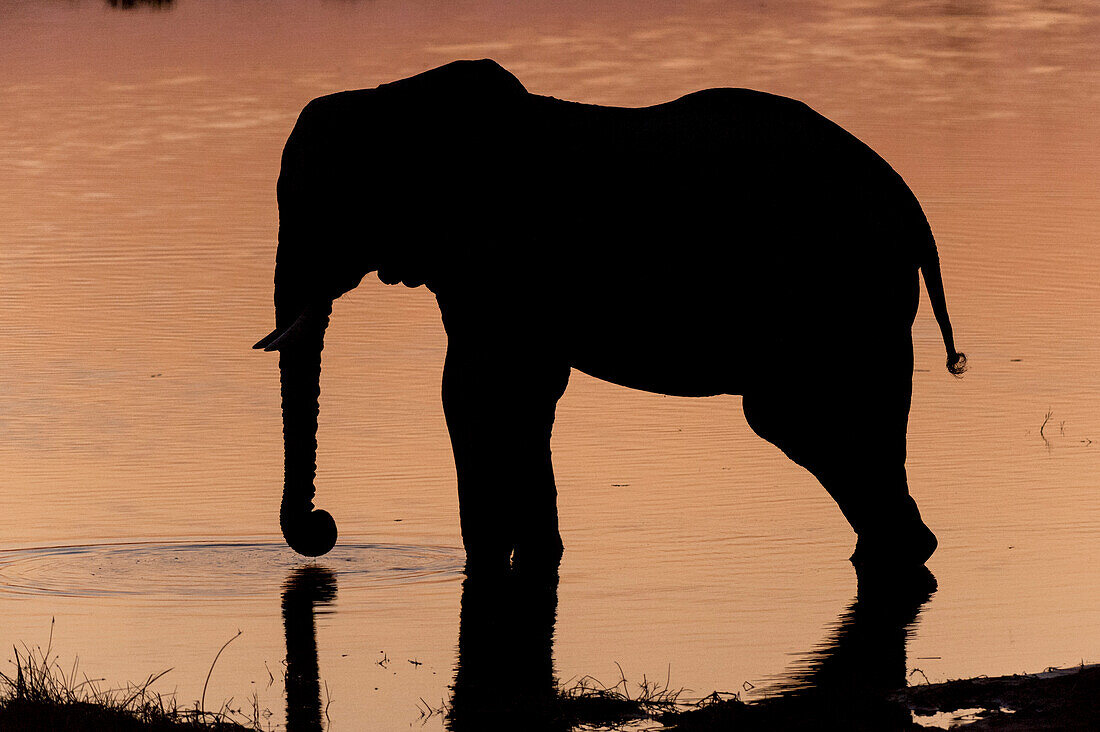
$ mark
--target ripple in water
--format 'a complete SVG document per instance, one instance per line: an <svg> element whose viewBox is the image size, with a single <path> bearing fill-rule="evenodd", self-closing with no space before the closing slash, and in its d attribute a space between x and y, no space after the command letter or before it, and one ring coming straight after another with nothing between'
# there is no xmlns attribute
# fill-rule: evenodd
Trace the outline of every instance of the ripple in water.
<svg viewBox="0 0 1100 732"><path fill-rule="evenodd" d="M258 598L278 593L289 571L306 563L304 559L281 543L206 543L162 542L51 547L0 552L0 594L139 599L189 596L199 598ZM352 588L438 581L460 576L465 558L461 549L451 547L369 544L342 544L315 562L336 573L341 591Z"/></svg>

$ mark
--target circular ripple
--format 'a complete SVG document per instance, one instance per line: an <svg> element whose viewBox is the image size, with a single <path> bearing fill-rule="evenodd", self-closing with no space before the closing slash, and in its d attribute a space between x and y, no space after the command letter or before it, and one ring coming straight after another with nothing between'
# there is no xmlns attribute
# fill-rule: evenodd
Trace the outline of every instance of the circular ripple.
<svg viewBox="0 0 1100 732"><path fill-rule="evenodd" d="M108 598L163 598L167 597L238 598L268 597L279 592L292 571L308 564L283 543L206 543L162 542L51 547L0 552L0 594ZM369 544L340 544L330 553L311 563L326 568L335 574L341 591L352 588L437 581L459 576L463 568L464 552L454 547Z"/></svg>

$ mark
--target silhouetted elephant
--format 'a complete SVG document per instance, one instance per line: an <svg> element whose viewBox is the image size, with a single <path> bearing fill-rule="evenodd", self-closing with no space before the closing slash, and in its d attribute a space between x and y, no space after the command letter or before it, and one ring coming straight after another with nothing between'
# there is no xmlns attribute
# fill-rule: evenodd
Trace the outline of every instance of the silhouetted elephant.
<svg viewBox="0 0 1100 732"><path fill-rule="evenodd" d="M954 373L961 373L966 359L954 349L935 243L920 205L900 177L870 148L799 101L743 89L711 89L648 108L604 108L529 94L515 77L492 61L461 61L370 90L342 92L314 100L303 110L285 146L278 186L280 225L275 274L276 329L255 347L280 351L286 476L280 523L289 545L304 555L323 555L337 540L332 516L313 508L320 356L332 301L374 270L385 284L426 285L437 296L449 342L443 374L443 401L455 457L467 567L556 566L562 553L549 442L555 409L572 367L615 384L682 397L740 393L750 427L820 479L858 534L855 562L922 564L937 545L908 493L904 463L913 363L911 329L918 303L921 269Z"/></svg>

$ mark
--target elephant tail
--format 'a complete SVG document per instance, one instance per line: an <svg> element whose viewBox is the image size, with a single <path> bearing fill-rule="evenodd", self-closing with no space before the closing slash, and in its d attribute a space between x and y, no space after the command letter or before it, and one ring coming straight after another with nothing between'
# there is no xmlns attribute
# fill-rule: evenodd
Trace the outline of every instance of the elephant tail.
<svg viewBox="0 0 1100 732"><path fill-rule="evenodd" d="M929 230L926 254L920 265L931 305L942 335L947 353L946 365L949 372L957 378L967 370L967 359L965 354L957 351L955 347L950 319L948 314L938 251L934 240Z"/></svg>

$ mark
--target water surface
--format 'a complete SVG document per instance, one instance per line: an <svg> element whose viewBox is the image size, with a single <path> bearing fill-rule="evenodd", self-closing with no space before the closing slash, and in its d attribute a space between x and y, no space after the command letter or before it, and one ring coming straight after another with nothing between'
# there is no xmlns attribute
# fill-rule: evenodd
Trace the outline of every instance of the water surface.
<svg viewBox="0 0 1100 732"><path fill-rule="evenodd" d="M0 642L44 642L56 616L54 646L94 674L122 683L172 666L163 687L195 700L215 652L238 628L244 631L218 662L207 698L258 697L283 720L284 594L302 563L279 545L276 515L282 473L276 361L248 347L269 330L279 152L301 106L320 93L377 85L459 58L493 57L537 93L601 104L644 106L710 86L746 86L800 98L871 145L905 177L924 206L939 243L957 342L973 366L961 382L943 372L940 335L925 301L915 327L917 365L907 461L911 488L942 546L929 564L939 582L908 643L907 665L933 681L1097 660L1100 649L1100 504L1095 500L1100 453L1100 245L1100 82L1100 25L1094 5L1077 2L863 2L734 4L427 2L178 2L126 11L86 2L5 2L0 9L0 457L5 483L0 516ZM632 392L575 373L559 408L553 445L566 553L557 597L553 660L558 679L584 676L665 678L698 694L764 684L798 668L853 603L852 534L821 486L746 427L737 397L691 400ZM431 293L386 287L372 280L336 303L326 347L321 406L319 500L340 522L342 546L318 562L335 580L315 624L318 659L334 729L355 729L367 717L381 730L418 724L417 701L448 699L457 655L461 557L453 465L438 395L445 338Z"/></svg>

